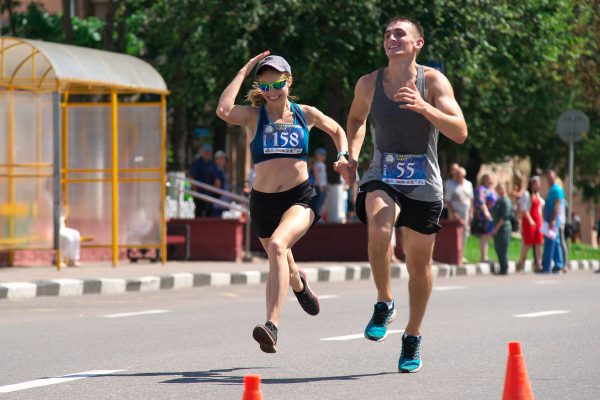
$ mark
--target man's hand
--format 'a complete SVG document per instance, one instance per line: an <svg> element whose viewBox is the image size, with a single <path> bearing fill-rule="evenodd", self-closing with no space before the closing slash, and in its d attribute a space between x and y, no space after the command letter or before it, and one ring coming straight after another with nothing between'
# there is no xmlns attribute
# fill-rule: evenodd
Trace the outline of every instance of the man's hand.
<svg viewBox="0 0 600 400"><path fill-rule="evenodd" d="M405 103L400 105L399 107L405 109L409 109L418 113L423 114L428 106L428 104L421 96L414 82L411 82L410 87L402 87L394 96L394 101Z"/></svg>

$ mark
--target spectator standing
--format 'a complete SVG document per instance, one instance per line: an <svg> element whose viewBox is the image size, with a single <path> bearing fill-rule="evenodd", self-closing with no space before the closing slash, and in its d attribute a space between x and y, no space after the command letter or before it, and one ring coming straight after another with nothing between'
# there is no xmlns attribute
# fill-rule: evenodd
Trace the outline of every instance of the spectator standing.
<svg viewBox="0 0 600 400"><path fill-rule="evenodd" d="M209 175L214 167L214 164L212 160L212 145L208 144L204 144L201 148L198 156L192 163L189 169L190 176L195 180L204 183L209 183ZM195 209L195 216L196 218L210 215L212 208L212 204L194 197ZM206 190L198 190L199 193L207 194Z"/></svg>
<svg viewBox="0 0 600 400"><path fill-rule="evenodd" d="M225 170L226 156L225 151L219 150L214 154L214 163L208 175L208 183L218 188L225 190L230 191L230 184ZM209 215L213 216L220 216L225 209L224 207L214 204ZM228 197L223 195L219 197L220 200L229 201Z"/></svg>
<svg viewBox="0 0 600 400"><path fill-rule="evenodd" d="M452 163L449 168L450 177L443 182L444 193L452 192L457 184L457 175L460 167L458 163ZM451 219L450 211L448 207L446 200L444 203L444 207L441 214L440 219Z"/></svg>
<svg viewBox="0 0 600 400"><path fill-rule="evenodd" d="M483 262L488 262L488 248L494 226L491 210L497 201L497 196L494 190L493 185L494 182L490 174L484 174L481 179L481 183L477 190L474 201L474 207L475 207L471 232L479 236L480 242L480 260Z"/></svg>
<svg viewBox="0 0 600 400"><path fill-rule="evenodd" d="M450 213L449 218L460 222L463 227L462 246L464 248L470 229L470 225L473 215L474 192L472 183L465 179L466 175L466 170L460 166L455 173L455 184L449 184L446 189L445 196L446 205Z"/></svg>
<svg viewBox="0 0 600 400"><path fill-rule="evenodd" d="M565 198L563 189L558 185L556 173L552 170L546 171L546 178L550 186L543 212L543 225L542 232L544 235L544 244L542 262L542 272L547 273L553 272L556 273L561 271L564 265L563 250L561 243L561 237L564 233L561 234L561 230L565 231L562 219L564 219ZM551 263L555 264L551 270Z"/></svg>
<svg viewBox="0 0 600 400"><path fill-rule="evenodd" d="M320 214L321 209L325 201L327 190L328 181L327 180L327 174L325 160L326 162L326 150L323 148L317 148L314 153L315 158L312 167L313 174L314 180L314 185L317 195L317 213Z"/></svg>
<svg viewBox="0 0 600 400"><path fill-rule="evenodd" d="M499 183L496 187L497 199L492 209L493 224L493 228L491 233L494 237L494 245L500 267L499 271L497 273L500 275L506 275L508 272L508 252L512 230L511 217L513 213L512 203L510 199L507 195L506 189L504 183Z"/></svg>
<svg viewBox="0 0 600 400"><path fill-rule="evenodd" d="M544 205L544 200L539 193L540 183L540 176L533 176L530 181L530 190L524 191L519 200L518 207L521 217L521 224L522 242L520 259L516 267L518 273L523 270L529 249L533 247L534 251L534 271L541 270L541 253L543 241L543 235L540 230L542 225L542 212Z"/></svg>

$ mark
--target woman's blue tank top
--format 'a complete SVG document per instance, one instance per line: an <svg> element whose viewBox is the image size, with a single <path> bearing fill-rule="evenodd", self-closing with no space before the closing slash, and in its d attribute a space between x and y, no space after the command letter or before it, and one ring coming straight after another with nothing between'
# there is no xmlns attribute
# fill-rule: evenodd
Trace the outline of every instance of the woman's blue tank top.
<svg viewBox="0 0 600 400"><path fill-rule="evenodd" d="M294 120L292 124L282 123L271 123L264 105L260 107L256 132L254 137L250 143L250 148L253 161L256 164L268 160L278 158L294 158L306 161L307 159L309 138L309 129L304 115L301 109L296 103L290 102L290 106L294 116Z"/></svg>

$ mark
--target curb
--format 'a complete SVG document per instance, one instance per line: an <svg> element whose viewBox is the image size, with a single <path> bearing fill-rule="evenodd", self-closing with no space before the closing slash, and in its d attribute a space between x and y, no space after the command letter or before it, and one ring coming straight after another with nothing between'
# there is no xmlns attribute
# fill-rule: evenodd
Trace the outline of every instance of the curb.
<svg viewBox="0 0 600 400"><path fill-rule="evenodd" d="M265 283L269 274L265 271L243 271L231 273L218 272L206 273L178 273L156 276L144 276L139 278L129 279L100 278L94 279L62 279L44 280L32 282L18 282L0 283L0 299L23 299L48 296L78 296L90 294L116 294L128 292L141 292L161 290L171 290L207 286L247 285ZM371 269L368 263L332 265L316 268L303 268L309 281L330 282L337 282L363 280L371 280ZM462 264L462 266L435 263L432 267L432 273L435 278L462 276L491 275L493 268L493 263ZM600 260L573 260L569 262L571 270L600 270ZM391 279L408 279L408 272L405 264L392 264L391 269ZM533 263L529 259L524 266L524 272L533 272ZM508 273L516 273L516 265L515 261L510 261Z"/></svg>

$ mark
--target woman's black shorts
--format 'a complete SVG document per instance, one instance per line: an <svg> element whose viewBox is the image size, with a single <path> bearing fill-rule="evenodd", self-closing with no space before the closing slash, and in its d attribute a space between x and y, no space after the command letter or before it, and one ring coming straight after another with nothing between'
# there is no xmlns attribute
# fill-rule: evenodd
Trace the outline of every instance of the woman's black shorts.
<svg viewBox="0 0 600 400"><path fill-rule="evenodd" d="M317 212L317 203L316 192L313 186L307 181L289 190L283 192L269 193L262 192L252 189L250 197L250 210L251 220L259 238L270 238L275 230L278 226L284 213L292 206L298 204L309 208L313 210L315 217L313 224L319 220L320 216Z"/></svg>
<svg viewBox="0 0 600 400"><path fill-rule="evenodd" d="M384 190L400 208L400 214L395 224L396 227L405 226L417 232L428 235L436 233L440 230L439 220L443 206L443 201L428 202L410 199L384 182L375 180L367 182L360 187L356 202L356 212L358 217L363 223L367 224L366 208L366 193L378 190Z"/></svg>

